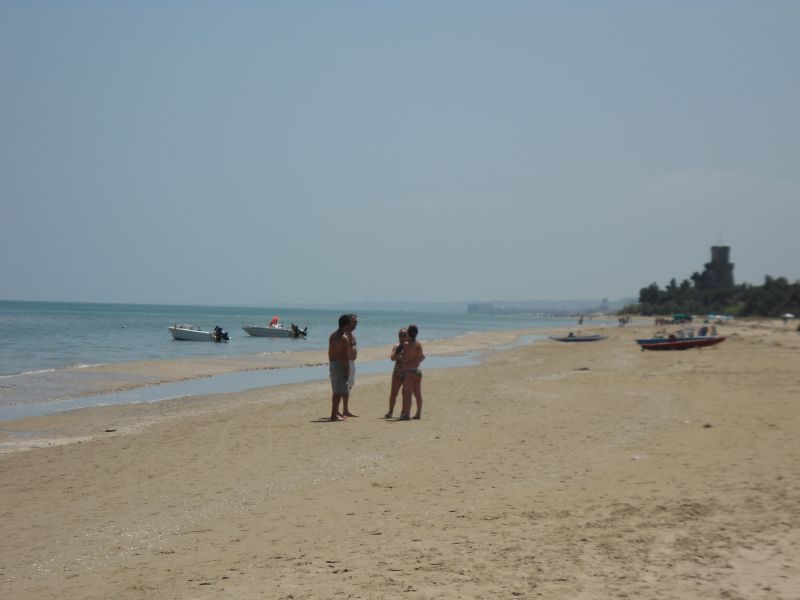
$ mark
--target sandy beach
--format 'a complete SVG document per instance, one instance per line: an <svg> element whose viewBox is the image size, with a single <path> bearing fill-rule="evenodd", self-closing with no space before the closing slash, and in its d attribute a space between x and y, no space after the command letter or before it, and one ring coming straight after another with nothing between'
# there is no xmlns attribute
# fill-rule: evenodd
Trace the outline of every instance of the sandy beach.
<svg viewBox="0 0 800 600"><path fill-rule="evenodd" d="M800 590L800 334L780 321L739 322L719 328L729 338L717 347L679 352L642 352L633 340L656 330L646 322L603 330L609 339L577 345L547 341L508 347L520 331L425 344L429 355L485 350L483 363L472 367L424 370L425 409L422 421L386 420L388 376L359 376L350 405L359 417L329 424L330 385L323 381L143 405L96 408L2 423L0 439L0 597L11 599L314 598L799 599ZM141 382L172 381L265 366L263 360L244 358L228 362L141 363L102 368L105 390L125 389L134 373ZM326 356L312 353L286 359L293 364L324 364ZM388 355L389 347L362 350L361 361Z"/></svg>

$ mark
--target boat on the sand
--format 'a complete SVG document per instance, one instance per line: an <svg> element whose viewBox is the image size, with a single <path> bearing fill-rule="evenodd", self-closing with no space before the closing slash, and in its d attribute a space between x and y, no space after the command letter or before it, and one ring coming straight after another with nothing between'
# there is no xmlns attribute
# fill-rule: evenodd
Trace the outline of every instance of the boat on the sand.
<svg viewBox="0 0 800 600"><path fill-rule="evenodd" d="M637 339L636 341L640 346L642 350L683 350L693 348L698 348L712 346L723 342L727 337L717 334L715 327L708 328L703 326L698 332L698 336L694 334L694 330L680 330L673 334L653 338Z"/></svg>
<svg viewBox="0 0 800 600"><path fill-rule="evenodd" d="M606 339L606 337L598 334L579 334L577 335L571 332L565 336L551 336L548 338L555 341L566 342L591 342Z"/></svg>

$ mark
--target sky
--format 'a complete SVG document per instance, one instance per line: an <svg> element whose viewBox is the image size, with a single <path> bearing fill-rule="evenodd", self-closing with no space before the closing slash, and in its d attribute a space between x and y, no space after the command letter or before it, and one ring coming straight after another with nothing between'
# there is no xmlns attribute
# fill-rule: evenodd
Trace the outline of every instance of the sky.
<svg viewBox="0 0 800 600"><path fill-rule="evenodd" d="M0 0L0 299L268 306L399 300L422 302L634 298L644 286L688 278L710 260L711 245L730 245L736 283L762 284L766 274L800 281L800 2L786 1L334 1L173 1Z"/></svg>

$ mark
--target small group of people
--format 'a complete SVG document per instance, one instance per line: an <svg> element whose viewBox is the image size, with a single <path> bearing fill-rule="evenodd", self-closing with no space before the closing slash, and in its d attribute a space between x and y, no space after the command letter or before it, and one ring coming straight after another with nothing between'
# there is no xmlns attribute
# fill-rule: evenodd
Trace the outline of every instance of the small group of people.
<svg viewBox="0 0 800 600"><path fill-rule="evenodd" d="M392 349L390 357L395 364L392 376L389 403L389 409L384 418L392 418L398 394L402 388L402 402L399 420L421 419L423 402L421 390L422 374L419 367L425 358L421 343L417 341L418 327L413 324L399 330L398 342ZM337 330L330 335L328 350L330 375L332 391L331 421L341 421L348 417L357 417L349 409L349 395L355 383L355 361L357 357L357 345L354 332L358 322L356 314L345 314L340 316ZM416 411L411 417L412 398L416 400Z"/></svg>

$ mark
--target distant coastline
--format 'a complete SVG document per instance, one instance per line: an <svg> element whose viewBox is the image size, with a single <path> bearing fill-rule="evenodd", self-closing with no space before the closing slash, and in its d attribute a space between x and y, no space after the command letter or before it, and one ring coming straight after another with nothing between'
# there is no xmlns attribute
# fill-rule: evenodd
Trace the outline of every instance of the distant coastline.
<svg viewBox="0 0 800 600"><path fill-rule="evenodd" d="M405 313L421 313L447 315L480 315L513 316L530 318L545 317L570 317L576 315L614 314L636 302L636 298L631 297L612 301L607 299L597 300L576 299L558 300L534 300L512 301L504 300L436 302L400 301L361 301L326 303L278 303L274 304L258 303L222 304L218 305L206 304L139 302L119 302L63 300L34 300L0 299L0 305L31 304L41 306L67 306L128 307L172 309L187 308L194 310L204 308L213 309L217 308L259 310L269 313L288 311L311 311Z"/></svg>
<svg viewBox="0 0 800 600"><path fill-rule="evenodd" d="M536 316L567 316L577 314L613 313L634 302L636 298L630 297L612 301L605 299L533 300L511 301L503 300L443 302L385 301L358 301L346 303L328 303L324 304L288 303L286 308L301 309L340 310L399 312L410 312L499 315Z"/></svg>

